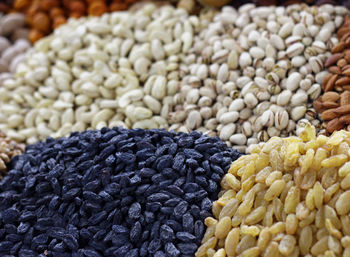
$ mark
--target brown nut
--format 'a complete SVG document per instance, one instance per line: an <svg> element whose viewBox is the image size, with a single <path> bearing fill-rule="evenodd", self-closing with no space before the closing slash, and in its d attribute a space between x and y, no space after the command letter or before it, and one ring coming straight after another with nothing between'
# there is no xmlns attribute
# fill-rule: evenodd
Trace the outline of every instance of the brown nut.
<svg viewBox="0 0 350 257"><path fill-rule="evenodd" d="M109 7L109 10L112 12L125 10L129 7L128 6L126 3L114 2L115 3L111 3Z"/></svg>
<svg viewBox="0 0 350 257"><path fill-rule="evenodd" d="M198 0L201 4L215 7L221 7L226 4L230 2L230 0Z"/></svg>
<svg viewBox="0 0 350 257"><path fill-rule="evenodd" d="M344 91L340 96L340 105L342 106L350 104L350 91Z"/></svg>
<svg viewBox="0 0 350 257"><path fill-rule="evenodd" d="M332 102L326 101L328 102L323 102L322 104L325 109L336 108L340 106L338 103Z"/></svg>
<svg viewBox="0 0 350 257"><path fill-rule="evenodd" d="M64 16L64 10L62 8L58 7L55 7L51 9L50 12L50 18L53 19L56 17L60 16Z"/></svg>
<svg viewBox="0 0 350 257"><path fill-rule="evenodd" d="M342 71L344 71L349 68L350 68L350 65L348 64L341 68Z"/></svg>
<svg viewBox="0 0 350 257"><path fill-rule="evenodd" d="M34 29L31 29L29 33L29 40L33 43L37 41L46 35L43 34L43 33L38 30Z"/></svg>
<svg viewBox="0 0 350 257"><path fill-rule="evenodd" d="M43 12L38 12L40 13L35 14L33 18L33 22L32 26L37 30L42 32L43 33L47 33L50 31L51 25L50 19L48 15L47 14Z"/></svg>
<svg viewBox="0 0 350 257"><path fill-rule="evenodd" d="M322 102L337 102L340 98L339 94L335 92L327 92L323 94L322 98Z"/></svg>
<svg viewBox="0 0 350 257"><path fill-rule="evenodd" d="M338 78L338 76L339 75L335 74L334 75L333 74L327 82L324 89L326 91L324 92L331 91L335 85L336 82Z"/></svg>
<svg viewBox="0 0 350 257"><path fill-rule="evenodd" d="M340 122L339 118L336 118L332 120L327 123L326 129L328 133L333 133L335 131L340 130L344 127L342 123Z"/></svg>
<svg viewBox="0 0 350 257"><path fill-rule="evenodd" d="M337 66L341 68L347 65L348 63L347 62L343 57L341 60L340 58L337 62Z"/></svg>
<svg viewBox="0 0 350 257"><path fill-rule="evenodd" d="M29 7L31 3L31 0L15 0L13 5L14 9L19 10L24 9Z"/></svg>
<svg viewBox="0 0 350 257"><path fill-rule="evenodd" d="M349 39L350 35L350 32L349 32L345 34L341 37L340 41L345 42L348 37Z"/></svg>
<svg viewBox="0 0 350 257"><path fill-rule="evenodd" d="M350 77L342 77L338 79L335 83L335 85L340 86L341 86L345 85L350 84Z"/></svg>
<svg viewBox="0 0 350 257"><path fill-rule="evenodd" d="M324 79L323 78L322 85L322 89L326 89L325 88L328 82L333 75L334 74L329 73L329 75L328 73Z"/></svg>
<svg viewBox="0 0 350 257"><path fill-rule="evenodd" d="M40 6L43 11L50 11L52 8L57 7L60 5L59 1L57 0L41 0L40 2Z"/></svg>
<svg viewBox="0 0 350 257"><path fill-rule="evenodd" d="M344 58L348 64L350 61L350 54L348 53L346 54L345 54Z"/></svg>
<svg viewBox="0 0 350 257"><path fill-rule="evenodd" d="M342 115L339 119L340 122L345 125L349 125L350 123L350 114L346 114L348 115Z"/></svg>
<svg viewBox="0 0 350 257"><path fill-rule="evenodd" d="M95 1L91 3L88 8L88 14L94 16L100 16L104 13L107 12L107 7L105 3L100 1Z"/></svg>
<svg viewBox="0 0 350 257"><path fill-rule="evenodd" d="M331 120L339 116L339 114L336 114L334 111L334 109L329 109L325 111L321 114L321 116L322 120L327 121Z"/></svg>
<svg viewBox="0 0 350 257"><path fill-rule="evenodd" d="M338 63L336 62L344 56L344 53L337 53L333 55L328 58L325 63L325 67L328 67L332 65Z"/></svg>
<svg viewBox="0 0 350 257"><path fill-rule="evenodd" d="M345 44L344 42L340 42L332 48L331 53L333 54L341 52L345 48Z"/></svg>
<svg viewBox="0 0 350 257"><path fill-rule="evenodd" d="M316 99L318 100L314 101L313 106L318 113L322 113L325 109L323 106L322 101L321 103L320 99Z"/></svg>
<svg viewBox="0 0 350 257"><path fill-rule="evenodd" d="M347 33L350 32L350 28L349 27L345 27L343 26L338 30L337 35L337 37L340 38Z"/></svg>
<svg viewBox="0 0 350 257"><path fill-rule="evenodd" d="M350 104L348 105L344 105L339 107L334 110L335 113L340 114L346 114L350 113Z"/></svg>
<svg viewBox="0 0 350 257"><path fill-rule="evenodd" d="M333 65L335 66L330 66L328 69L331 73L336 74L340 74L338 75L342 74L342 73L341 69L337 66Z"/></svg>
<svg viewBox="0 0 350 257"><path fill-rule="evenodd" d="M55 18L53 22L53 29L55 29L61 25L66 23L66 18L62 16L59 16Z"/></svg>
<svg viewBox="0 0 350 257"><path fill-rule="evenodd" d="M350 76L350 68L348 68L348 69L342 72L342 74L346 76Z"/></svg>
<svg viewBox="0 0 350 257"><path fill-rule="evenodd" d="M69 9L72 13L73 12L84 14L86 13L86 6L84 2L79 0L76 0L72 1L69 5Z"/></svg>

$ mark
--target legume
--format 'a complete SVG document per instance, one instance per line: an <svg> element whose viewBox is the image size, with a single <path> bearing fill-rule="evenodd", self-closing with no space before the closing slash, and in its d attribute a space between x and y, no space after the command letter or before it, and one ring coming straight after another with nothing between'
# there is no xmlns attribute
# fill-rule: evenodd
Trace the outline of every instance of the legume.
<svg viewBox="0 0 350 257"><path fill-rule="evenodd" d="M284 138L274 137L252 150L252 154L243 156L233 163L221 182L222 190L219 194L219 199L213 203L213 212L214 218L208 217L205 221L207 229L200 247L196 253L196 257L205 256L214 256L211 254L222 252L222 256L279 256L348 256L349 251L350 199L350 140L350 132L343 131L335 132L330 138L322 135L316 137L316 129L308 123L300 132L299 136Z"/></svg>
<svg viewBox="0 0 350 257"><path fill-rule="evenodd" d="M247 4L236 10L227 6L214 17L214 21L194 39L194 44L187 59L191 61L189 65L189 72L181 81L180 92L174 96L175 108L170 117L171 129L187 132L194 129L216 135L229 144L244 152L248 146L265 141L274 136L286 136L295 134L296 124L305 118L318 127L321 122L315 118L316 114L310 103L317 99L321 92L321 83L328 71L322 72L324 61L331 55L330 50L338 41L334 33L336 28L341 25L346 8L326 5L319 7L311 7L304 5L294 5L287 7L256 7L252 4Z"/></svg>
<svg viewBox="0 0 350 257"><path fill-rule="evenodd" d="M50 136L57 137L69 135L72 131L119 126L130 128L168 128L167 118L173 104L173 96L178 90L178 82L185 72L186 62L185 57L192 46L193 38L201 29L207 25L212 16L211 11L199 17L189 15L183 10L167 6L157 9L155 5L148 4L135 13L125 12L117 12L99 17L91 17L72 20L55 30L54 34L36 43L34 50L29 53L25 64L19 67L15 78L4 81L4 87L0 88L0 107L3 111L3 117L0 121L0 126L11 138L32 143Z"/></svg>
<svg viewBox="0 0 350 257"><path fill-rule="evenodd" d="M69 137L56 140L50 138L43 142L28 146L25 153L12 162L14 167L0 183L0 255L37 256L155 256L159 257L172 256L193 256L204 233L203 219L209 216L212 202L217 196L221 177L232 161L241 156L238 152L231 149L217 138L212 138L193 131L189 134L170 132L163 130L132 130L103 128L99 131L88 131L80 133L74 133Z"/></svg>

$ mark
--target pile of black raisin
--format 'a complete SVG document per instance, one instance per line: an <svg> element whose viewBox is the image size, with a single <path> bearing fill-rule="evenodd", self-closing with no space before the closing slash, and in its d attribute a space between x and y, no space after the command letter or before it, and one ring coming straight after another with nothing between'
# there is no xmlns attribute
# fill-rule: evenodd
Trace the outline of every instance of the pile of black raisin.
<svg viewBox="0 0 350 257"><path fill-rule="evenodd" d="M203 220L211 214L212 201L217 198L220 180L229 167L240 155L217 138L212 138L193 131L191 134L170 132L163 130L144 130L140 129L128 130L119 128L109 129L105 128L101 130L73 133L69 138L51 139L29 146L24 154L15 158L12 163L12 169L0 183L0 256L40 257L83 256L91 257L106 256L134 257L138 256L161 257L193 256L200 243L205 228Z"/></svg>

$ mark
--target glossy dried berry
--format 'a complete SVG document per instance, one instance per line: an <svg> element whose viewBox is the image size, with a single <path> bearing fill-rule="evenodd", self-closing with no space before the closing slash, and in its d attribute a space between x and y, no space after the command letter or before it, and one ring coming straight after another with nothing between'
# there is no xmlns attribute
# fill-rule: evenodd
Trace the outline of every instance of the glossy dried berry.
<svg viewBox="0 0 350 257"><path fill-rule="evenodd" d="M50 138L43 142L28 146L25 153L12 160L12 168L9 173L0 183L0 254L4 255L52 257L57 256L89 257L106 256L134 257L144 256L167 257L192 256L202 239L204 232L204 219L210 214L211 204L217 197L221 172L228 170L230 163L241 155L227 146L216 138L210 138L194 131L190 134L169 132L162 130L127 130L118 128L110 129L105 128L98 131L88 131L80 133L74 133L69 137L55 140ZM209 148L198 148L197 145L204 140ZM210 159L214 152L220 152L228 161L220 156Z"/></svg>

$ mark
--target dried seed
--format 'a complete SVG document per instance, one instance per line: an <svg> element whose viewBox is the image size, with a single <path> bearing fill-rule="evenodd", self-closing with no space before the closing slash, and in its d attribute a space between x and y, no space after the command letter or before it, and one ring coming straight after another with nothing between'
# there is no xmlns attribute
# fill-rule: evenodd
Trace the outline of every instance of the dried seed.
<svg viewBox="0 0 350 257"><path fill-rule="evenodd" d="M332 48L331 53L333 54L341 52L345 48L345 44L344 42L340 42Z"/></svg>
<svg viewBox="0 0 350 257"><path fill-rule="evenodd" d="M338 93L334 92L327 92L323 94L321 98L323 102L328 102L326 101L332 102L336 102L338 101L340 97Z"/></svg>
<svg viewBox="0 0 350 257"><path fill-rule="evenodd" d="M336 109L329 109L327 110L323 112L322 112L321 116L322 120L326 121L331 120L335 118L339 117L339 114L335 113L334 110Z"/></svg>
<svg viewBox="0 0 350 257"><path fill-rule="evenodd" d="M348 114L350 111L350 105L345 105L341 106L335 109L334 112L337 114Z"/></svg>
<svg viewBox="0 0 350 257"><path fill-rule="evenodd" d="M330 66L329 68L328 66L328 71L332 72L330 73L338 74L338 75L342 74L347 75L346 73L348 72L346 71L342 72L341 68L337 66ZM350 70L349 71L350 73Z"/></svg>
<svg viewBox="0 0 350 257"><path fill-rule="evenodd" d="M327 67L327 68L332 65L337 63L339 59L343 58L344 56L344 54L342 53L337 53L333 55L328 58L325 63L325 67Z"/></svg>
<svg viewBox="0 0 350 257"><path fill-rule="evenodd" d="M350 114L346 114L348 115L342 115L339 119L339 121L345 125L346 125L350 124Z"/></svg>
<svg viewBox="0 0 350 257"><path fill-rule="evenodd" d="M220 175L239 154L218 139L194 133L190 134L170 132L163 130L128 130L117 127L113 129L89 130L56 140L51 138L28 147L26 152L12 161L17 173L6 177L7 188L2 190L6 195L8 206L0 211L1 218L5 224L1 225L5 238L13 238L24 247L24 256L39 256L42 251L41 246L50 243L55 251L59 249L60 253L70 255L72 251L78 251L90 256L129 255L136 256L140 251L147 255L156 256L158 251L170 256L189 255L194 257L195 251L215 247L218 239L210 239L216 234L225 233L220 228L226 229L227 224L231 230L231 218L226 216L218 222L212 218L206 219L206 223L215 229L204 234L204 218L209 216L213 200L217 197ZM197 174L179 173L185 163L189 163L204 171ZM16 183L18 174L27 181L20 186ZM21 198L16 200L11 193L15 188ZM199 243L204 236L206 246L198 249ZM4 254L10 254L11 248L6 247L1 250ZM36 203L37 208L32 209L32 203ZM89 248L84 247L88 240ZM4 228L11 224L10 230ZM211 158L205 159L206 153ZM50 168L49 172L42 167ZM76 183L77 176L80 182Z"/></svg>
<svg viewBox="0 0 350 257"><path fill-rule="evenodd" d="M323 107L327 109L332 108L332 109L335 108L339 107L339 104L334 102L326 101L328 102L324 102L322 103L322 107Z"/></svg>
<svg viewBox="0 0 350 257"><path fill-rule="evenodd" d="M331 76L325 85L326 86L324 88L325 92L331 91L334 87L337 81L338 77L338 76L339 75L335 74Z"/></svg>
<svg viewBox="0 0 350 257"><path fill-rule="evenodd" d="M326 128L328 133L333 133L335 131L339 130L343 128L343 126L339 119L337 118L334 119L329 122L328 123Z"/></svg>
<svg viewBox="0 0 350 257"><path fill-rule="evenodd" d="M341 86L345 85L350 84L350 77L342 77L338 79L335 83L336 86Z"/></svg>
<svg viewBox="0 0 350 257"><path fill-rule="evenodd" d="M350 104L350 92L348 91L344 91L340 96L340 105L342 106Z"/></svg>

